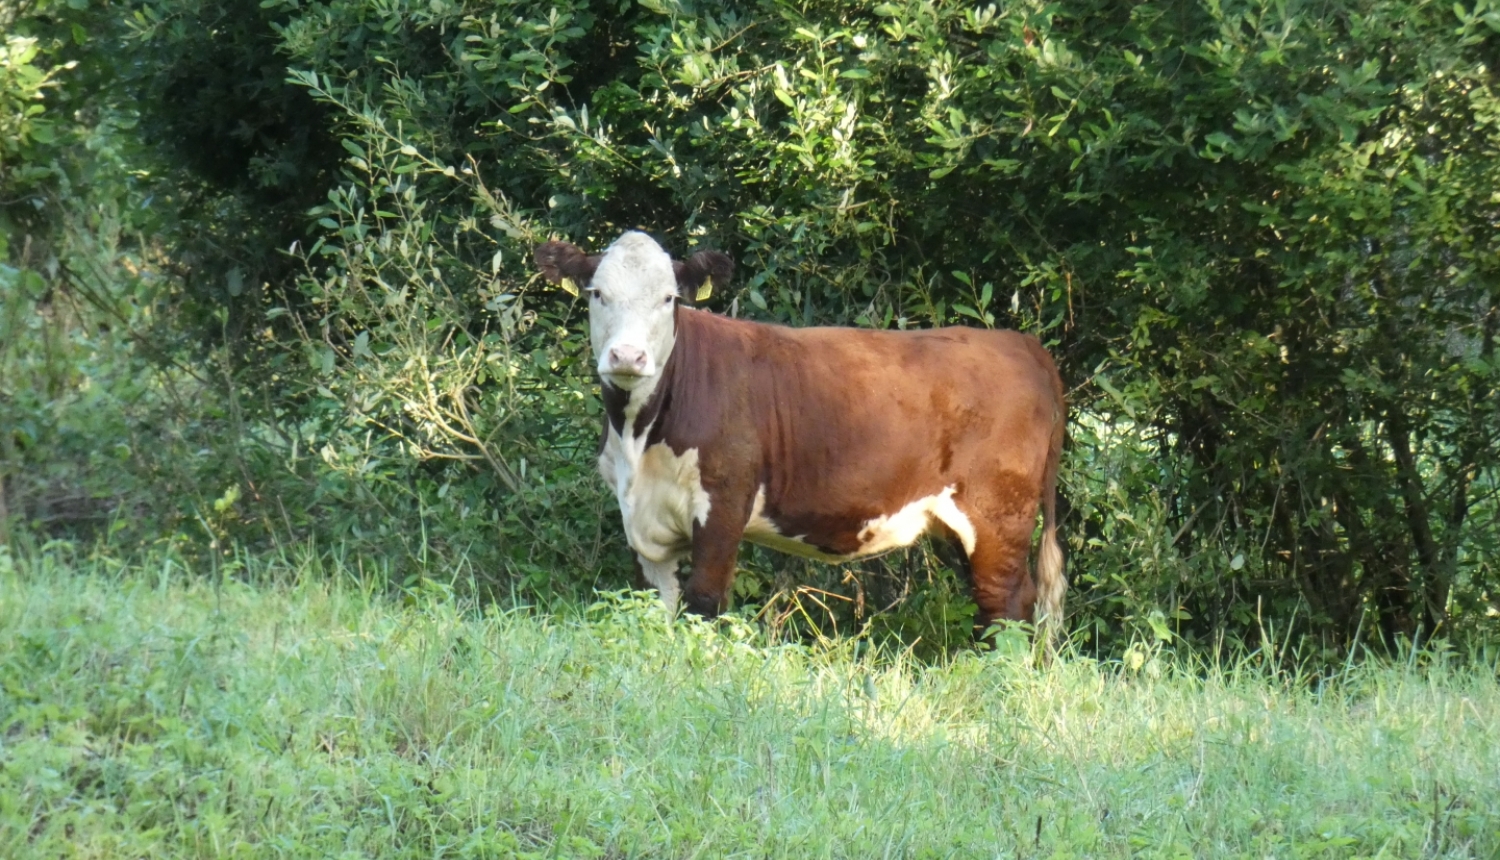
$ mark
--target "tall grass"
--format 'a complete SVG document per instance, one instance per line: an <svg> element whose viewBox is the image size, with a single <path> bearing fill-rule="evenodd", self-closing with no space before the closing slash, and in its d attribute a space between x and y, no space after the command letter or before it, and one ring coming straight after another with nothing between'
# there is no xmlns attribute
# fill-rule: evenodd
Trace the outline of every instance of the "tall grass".
<svg viewBox="0 0 1500 860"><path fill-rule="evenodd" d="M1066 656L1039 670L1020 657L962 652L935 666L845 640L818 647L767 644L747 625L668 622L652 599L613 594L575 617L463 605L446 586L428 584L390 599L368 563L316 554L242 560L219 576L200 575L161 555L127 563L103 557L74 558L66 546L22 553L0 549L0 857L530 857L1495 856L1500 850L1500 695L1493 666L1426 654L1424 664L1355 664L1323 684L1287 676L1253 658L1222 666L1191 666L1161 655L1138 670Z"/></svg>

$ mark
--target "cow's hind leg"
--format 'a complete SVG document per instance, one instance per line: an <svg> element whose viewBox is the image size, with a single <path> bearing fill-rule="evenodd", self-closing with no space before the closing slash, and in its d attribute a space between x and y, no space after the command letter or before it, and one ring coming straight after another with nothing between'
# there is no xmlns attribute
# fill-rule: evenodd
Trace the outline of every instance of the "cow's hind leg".
<svg viewBox="0 0 1500 860"><path fill-rule="evenodd" d="M1027 563L1035 516L1006 515L975 523L974 547L969 553L972 594L977 607L975 622L975 635L980 638L994 622L1001 620L1027 621L1032 620L1037 591L1029 572Z"/></svg>

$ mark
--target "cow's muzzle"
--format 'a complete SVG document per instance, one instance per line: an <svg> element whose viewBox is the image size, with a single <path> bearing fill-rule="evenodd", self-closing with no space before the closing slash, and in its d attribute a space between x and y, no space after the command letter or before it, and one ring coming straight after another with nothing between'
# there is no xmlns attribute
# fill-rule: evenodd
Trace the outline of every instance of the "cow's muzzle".
<svg viewBox="0 0 1500 860"><path fill-rule="evenodd" d="M624 383L622 387L630 387L641 379L655 374L654 364L645 350L631 345L621 344L609 348L600 364L599 373L618 383Z"/></svg>

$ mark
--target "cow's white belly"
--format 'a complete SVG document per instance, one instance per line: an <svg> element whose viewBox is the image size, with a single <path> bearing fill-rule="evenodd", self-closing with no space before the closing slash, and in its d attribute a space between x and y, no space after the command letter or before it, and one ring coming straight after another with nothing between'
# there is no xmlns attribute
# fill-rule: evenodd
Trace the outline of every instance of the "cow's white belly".
<svg viewBox="0 0 1500 860"><path fill-rule="evenodd" d="M967 552L973 552L975 537L973 524L954 502L955 488L950 486L939 493L910 502L897 511L868 520L858 533L859 547L854 553L843 555L829 554L804 541L802 536L787 536L764 514L765 496L764 486L758 489L745 530L745 538L751 542L787 553L818 560L837 563L875 556L912 544L930 529L935 521L943 523L958 536Z"/></svg>
<svg viewBox="0 0 1500 860"><path fill-rule="evenodd" d="M804 541L801 536L791 536L783 534L773 521L764 515L765 497L765 489L763 485L758 490L753 502L751 513L744 530L744 539L756 544L785 553L811 559L836 563L851 560L856 557L829 554Z"/></svg>
<svg viewBox="0 0 1500 860"><path fill-rule="evenodd" d="M600 458L601 472L615 491L629 545L645 559L660 563L676 561L690 550L694 522L701 524L706 522L711 502L702 485L698 449L690 449L677 456L665 442L645 447L644 439L622 439L611 430Z"/></svg>

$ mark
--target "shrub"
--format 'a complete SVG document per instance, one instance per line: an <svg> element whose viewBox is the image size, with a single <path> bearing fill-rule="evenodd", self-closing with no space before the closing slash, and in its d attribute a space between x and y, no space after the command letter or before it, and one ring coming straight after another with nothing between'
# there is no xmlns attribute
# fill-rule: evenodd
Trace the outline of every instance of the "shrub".
<svg viewBox="0 0 1500 860"><path fill-rule="evenodd" d="M134 94L179 93L142 109L146 128L223 132L225 105L249 114L257 150L222 171L191 162L156 177L183 214L213 200L246 244L218 255L180 220L163 225L188 286L208 277L228 296L187 288L184 321L223 353L245 426L284 440L252 475L262 488L281 463L298 478L270 496L285 530L396 543L407 554L488 552L497 580L543 587L624 576L624 545L600 520L610 502L590 476L595 404L576 304L533 280L529 244L554 234L597 248L628 227L648 227L679 255L708 245L733 252L744 278L711 301L716 310L772 321L906 327L959 323L1025 328L1049 343L1072 386L1073 438L1064 473L1075 626L1111 650L1144 633L1206 643L1294 625L1336 653L1370 630L1390 644L1436 631L1491 636L1498 540L1497 393L1496 103L1491 68L1500 14L1490 1L1383 0L1322 7L1251 0L1171 6L1010 2L972 8L906 0L878 4L422 2L149 2L125 47L138 61L121 85ZM812 584L841 596L822 617L848 628L910 573L940 586L889 626L909 633L949 614L950 565L926 549L867 568L850 583L828 571ZM802 565L749 554L741 599L768 607ZM184 61L233 56L201 90L184 91Z"/></svg>

